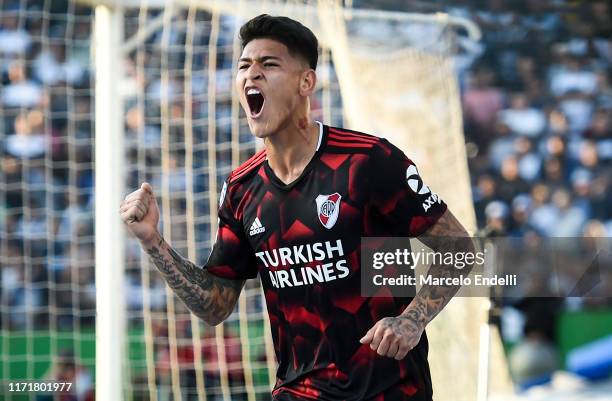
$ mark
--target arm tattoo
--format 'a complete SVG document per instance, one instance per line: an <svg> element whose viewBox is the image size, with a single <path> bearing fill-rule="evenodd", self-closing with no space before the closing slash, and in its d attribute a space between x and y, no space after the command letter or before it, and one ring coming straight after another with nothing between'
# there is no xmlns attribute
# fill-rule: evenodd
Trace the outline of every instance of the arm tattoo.
<svg viewBox="0 0 612 401"><path fill-rule="evenodd" d="M449 252L455 253L462 252L474 252L474 245L466 230L448 209L429 230L418 239L434 251L442 253ZM461 288L457 285L423 285L414 299L401 316L426 325L447 305L450 300ZM474 265L467 265L462 269L441 263L435 263L430 266L428 274L436 278L453 278L468 275Z"/></svg>
<svg viewBox="0 0 612 401"><path fill-rule="evenodd" d="M417 326L418 325L412 324L417 321L411 318L408 313L406 313L401 315L396 318L389 319L382 322L383 327L391 330L393 334L397 337L413 337L420 338L421 332ZM406 321L411 324L402 324Z"/></svg>
<svg viewBox="0 0 612 401"><path fill-rule="evenodd" d="M245 280L234 280L217 277L182 257L159 235L158 245L148 246L145 250L170 287L175 293L195 315L212 325L220 324L232 312Z"/></svg>

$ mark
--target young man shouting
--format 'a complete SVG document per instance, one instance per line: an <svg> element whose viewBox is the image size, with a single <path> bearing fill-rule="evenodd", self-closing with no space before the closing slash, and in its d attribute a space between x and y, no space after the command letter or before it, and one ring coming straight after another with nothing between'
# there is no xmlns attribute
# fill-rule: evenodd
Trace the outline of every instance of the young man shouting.
<svg viewBox="0 0 612 401"><path fill-rule="evenodd" d="M169 285L193 312L212 326L221 323L232 312L246 279L261 276L278 364L277 378L273 393L274 400L432 400L432 388L427 359L428 345L424 330L459 288L424 286L413 299L364 297L360 293L360 241L362 237L422 237L432 249L458 251L447 237L467 237L467 233L436 194L422 182L413 163L402 152L384 139L311 121L309 100L315 90L318 41L309 29L289 18L261 15L247 22L240 30L243 49L234 81L252 134L264 140L265 148L234 171L224 184L219 205L219 225L216 241L207 263L202 268L178 255L157 231L159 212L152 187L147 183L124 199L120 213L130 232L137 237ZM429 274L448 277L454 274L449 268L433 265Z"/></svg>

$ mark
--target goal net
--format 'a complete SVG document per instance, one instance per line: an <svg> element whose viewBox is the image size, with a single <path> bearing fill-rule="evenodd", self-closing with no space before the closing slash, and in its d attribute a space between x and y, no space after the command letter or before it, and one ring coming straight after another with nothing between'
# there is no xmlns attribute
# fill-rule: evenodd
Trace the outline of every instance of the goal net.
<svg viewBox="0 0 612 401"><path fill-rule="evenodd" d="M0 234L2 281L0 297L1 341L0 378L41 378L53 367L67 358L63 352L93 378L93 207L92 203L93 101L95 68L90 56L93 7L110 3L112 12L119 12L124 39L118 62L123 72L112 83L122 101L124 185L123 196L147 180L154 186L160 206L162 235L183 255L201 265L206 261L216 229L218 196L223 183L231 170L252 155L258 145L251 135L231 84L241 49L236 33L243 22L260 13L290 16L311 27L321 42L317 89L312 104L314 119L386 137L416 162L429 185L437 191L472 232L475 227L461 124L461 108L451 60L456 32L454 22L445 17L355 11L336 1L142 0L122 1L119 9L113 1L68 2L68 7L55 9L54 1L44 0L42 7L15 7L16 31L24 30L38 46L60 60L65 77L56 81L36 78L43 94L37 106L0 107L0 118L19 130L24 119L31 125L26 135L35 136L40 128L44 140L43 151L34 156L2 155L0 199L11 207L0 210ZM268 400L275 380L276 365L263 296L258 280L248 281L234 313L223 324L211 328L193 316L171 292L135 241L126 239L123 285L115 290L125 298L122 394L125 400ZM428 329L434 391L438 400L473 401L476 396L480 325L486 320L481 299L455 299ZM491 375L508 384L500 354L493 359ZM70 77L70 60L80 60L84 73L77 83ZM28 69L35 68L35 59L2 56L6 65L22 59ZM4 400L19 400L18 395L3 393ZM0 141L7 140L9 130L0 130ZM21 197L20 203L11 204L15 192ZM461 366L461 376L447 367ZM95 169L114 169L98 162ZM16 238L26 230L28 238ZM39 254L37 242L46 250ZM98 141L107 133L97 132Z"/></svg>
<svg viewBox="0 0 612 401"><path fill-rule="evenodd" d="M8 401L36 400L36 387L20 393L8 383L46 379L59 381L62 372L67 382L78 376L79 385L77 391L81 400L93 393L95 296L94 277L93 161L92 156L93 130L93 95L89 64L90 31L92 15L90 7L81 7L72 2L38 1L0 1L0 67L2 75L0 82L0 399Z"/></svg>

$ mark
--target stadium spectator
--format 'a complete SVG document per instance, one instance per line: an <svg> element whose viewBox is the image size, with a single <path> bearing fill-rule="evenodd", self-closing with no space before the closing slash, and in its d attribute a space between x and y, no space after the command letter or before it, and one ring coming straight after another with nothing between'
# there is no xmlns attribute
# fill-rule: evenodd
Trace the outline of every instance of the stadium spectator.
<svg viewBox="0 0 612 401"><path fill-rule="evenodd" d="M9 58L18 57L24 55L30 47L32 42L32 39L29 31L19 26L19 19L16 18L20 9L18 6L10 8L5 14L4 11L0 21L0 53Z"/></svg>
<svg viewBox="0 0 612 401"><path fill-rule="evenodd" d="M516 156L512 155L505 158L502 163L499 176L497 180L497 198L503 201L508 205L515 196L521 193L528 191L529 185L519 176L519 165Z"/></svg>
<svg viewBox="0 0 612 401"><path fill-rule="evenodd" d="M544 129L546 120L543 110L529 106L527 96L523 93L517 93L511 96L510 103L510 108L500 111L500 121L507 125L513 133L530 137L537 137Z"/></svg>
<svg viewBox="0 0 612 401"><path fill-rule="evenodd" d="M32 112L27 113L23 112L17 115L14 122L14 134L6 136L6 152L11 155L20 158L28 159L43 156L47 148L47 138L43 132L38 130L43 128L41 122L33 123L35 119L39 119L43 114L39 111L38 113Z"/></svg>
<svg viewBox="0 0 612 401"><path fill-rule="evenodd" d="M40 105L43 99L43 91L40 85L27 78L26 66L24 60L16 59L8 66L8 74L9 84L3 88L1 97L2 103L6 108L33 107Z"/></svg>
<svg viewBox="0 0 612 401"><path fill-rule="evenodd" d="M85 77L85 67L78 59L72 58L68 58L66 54L67 50L64 44L52 43L48 50L41 51L33 62L34 75L38 81L45 85L50 86L58 84L63 82L72 85L77 85L81 83Z"/></svg>

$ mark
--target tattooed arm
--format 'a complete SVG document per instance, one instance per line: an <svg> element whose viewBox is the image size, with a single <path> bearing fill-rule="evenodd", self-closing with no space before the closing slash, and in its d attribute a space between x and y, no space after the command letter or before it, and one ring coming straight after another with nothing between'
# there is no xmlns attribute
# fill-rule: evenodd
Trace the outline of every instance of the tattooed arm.
<svg viewBox="0 0 612 401"><path fill-rule="evenodd" d="M143 245L147 253L170 287L174 292L194 314L209 324L214 326L225 320L232 313L245 281L221 278L211 274L201 267L194 264L180 255L158 234L155 242L147 246Z"/></svg>
<svg viewBox="0 0 612 401"><path fill-rule="evenodd" d="M403 359L409 351L417 345L426 325L447 305L450 300L460 289L460 285L423 285L415 297L401 315L382 319L373 326L360 341L364 343L369 343L372 349L385 356L392 357L398 360ZM455 253L466 252L474 252L474 245L467 232L450 211L446 210L434 225L419 238L423 243L434 251L442 253L449 252ZM462 270L443 264L433 264L427 273L435 278L452 278L468 275L473 266L467 264Z"/></svg>
<svg viewBox="0 0 612 401"><path fill-rule="evenodd" d="M474 246L466 230L448 209L433 226L418 239L435 252L446 253L474 253ZM417 295L406 309L402 315L403 316L426 325L447 305L450 300L460 289L460 285L423 285ZM444 264L432 264L429 269L428 274L435 278L458 278L469 274L474 265L467 265L462 269Z"/></svg>
<svg viewBox="0 0 612 401"><path fill-rule="evenodd" d="M217 325L227 318L234 308L245 281L226 279L215 276L182 257L166 243L157 230L157 225L159 221L159 210L151 185L143 182L141 188L128 195L122 203L120 209L121 217L130 232L140 241L141 245L158 269L167 283L192 312L210 325Z"/></svg>

